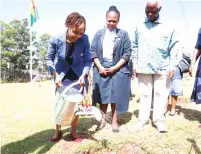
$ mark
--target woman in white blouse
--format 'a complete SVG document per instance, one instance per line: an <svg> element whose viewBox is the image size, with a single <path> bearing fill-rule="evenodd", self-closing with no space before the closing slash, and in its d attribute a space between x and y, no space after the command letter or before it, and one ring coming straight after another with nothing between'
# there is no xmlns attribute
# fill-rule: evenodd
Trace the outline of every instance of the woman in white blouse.
<svg viewBox="0 0 201 154"><path fill-rule="evenodd" d="M102 112L102 117L101 124L99 130L105 126L106 122L105 120L108 104L111 103L112 115L112 132L119 132L119 129L117 121L117 116L124 113L128 111L128 107L130 92L130 77L131 75L129 69L128 62L130 58L131 52L131 43L127 32L118 28L117 27L120 17L120 13L115 6L111 6L106 13L106 28L97 31L93 39L91 44L91 48L92 58L94 62L93 73L93 103L100 103L100 108Z"/></svg>

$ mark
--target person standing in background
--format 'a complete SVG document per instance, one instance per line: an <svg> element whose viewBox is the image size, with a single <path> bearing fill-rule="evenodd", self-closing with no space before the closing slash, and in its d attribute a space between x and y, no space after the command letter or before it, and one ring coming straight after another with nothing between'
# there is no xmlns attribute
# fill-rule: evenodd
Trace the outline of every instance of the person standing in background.
<svg viewBox="0 0 201 154"><path fill-rule="evenodd" d="M163 20L159 14L162 7L158 1L154 0L146 2L145 12L146 18L143 23L137 26L134 39L132 42L132 49L133 71L133 75L138 76L138 80L140 97L139 120L134 126L131 130L137 131L142 130L149 120L150 111L152 102L153 100L153 116L152 120L159 133L167 132L167 129L164 123L165 120L164 113L166 109L167 99L169 94L170 86L170 80L174 73L175 67L179 62L181 58L179 58L180 48L177 31L166 21Z"/></svg>
<svg viewBox="0 0 201 154"><path fill-rule="evenodd" d="M165 115L168 111L168 107L169 101L171 105L171 109L169 114L170 116L174 116L176 113L176 105L178 101L178 97L181 96L183 96L183 87L182 83L183 77L183 72L177 67L175 67L175 69L173 77L171 79L170 87L170 91L167 103L167 109Z"/></svg>
<svg viewBox="0 0 201 154"><path fill-rule="evenodd" d="M192 76L193 70L195 66L196 61L199 59L199 61L197 68L195 79L194 85L191 97L191 101L194 102L196 102L196 104L201 104L201 59L198 58L200 58L201 52L201 29L200 27L198 34L197 40L193 54L193 55L189 71L189 75ZM201 128L201 124L197 127Z"/></svg>
<svg viewBox="0 0 201 154"><path fill-rule="evenodd" d="M170 89L170 94L168 98L167 107L167 109L165 115L168 111L168 103L170 102L172 106L171 105L171 110L169 114L170 116L174 116L176 113L176 105L178 101L178 97L181 96L183 96L183 87L182 82L183 78L183 74L189 72L189 69L191 61L191 54L189 52L185 51L185 49L183 46L181 51L182 55L182 58L178 65L175 68L174 74L171 80Z"/></svg>
<svg viewBox="0 0 201 154"><path fill-rule="evenodd" d="M196 102L196 104L201 104L201 59L200 59L197 67L196 75L193 89L191 97L191 101ZM200 28L198 33L197 42L195 46L195 50L194 50L192 59L189 71L189 75L192 76L193 70L195 66L196 61L200 58L201 53L201 28Z"/></svg>
<svg viewBox="0 0 201 154"><path fill-rule="evenodd" d="M102 117L101 124L98 130L101 130L106 124L105 120L107 111L108 104L111 103L112 117L112 132L119 132L118 122L117 116L126 112L127 112L128 108L130 92L130 81L131 75L128 64L130 58L131 52L131 43L127 32L118 28L117 27L120 17L120 13L116 7L112 5L106 13L106 28L97 31L93 39L91 44L91 48L92 58L94 63L93 72L93 104L97 102L100 104L100 109L102 112Z"/></svg>

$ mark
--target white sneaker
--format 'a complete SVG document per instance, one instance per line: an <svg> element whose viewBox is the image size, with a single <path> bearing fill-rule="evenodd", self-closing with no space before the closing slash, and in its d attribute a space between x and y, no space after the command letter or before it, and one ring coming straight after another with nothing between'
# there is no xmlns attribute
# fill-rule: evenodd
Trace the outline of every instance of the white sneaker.
<svg viewBox="0 0 201 154"><path fill-rule="evenodd" d="M131 130L135 132L140 131L141 131L145 128L143 127L148 124L148 122L142 121L138 121Z"/></svg>
<svg viewBox="0 0 201 154"><path fill-rule="evenodd" d="M167 129L164 123L162 122L156 122L155 125L158 131L158 132L162 133L166 133L167 131Z"/></svg>

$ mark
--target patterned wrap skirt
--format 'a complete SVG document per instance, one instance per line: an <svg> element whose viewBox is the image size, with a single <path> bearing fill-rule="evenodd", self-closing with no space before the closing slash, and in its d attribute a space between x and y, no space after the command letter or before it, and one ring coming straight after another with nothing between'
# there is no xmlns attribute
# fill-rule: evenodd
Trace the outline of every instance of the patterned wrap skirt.
<svg viewBox="0 0 201 154"><path fill-rule="evenodd" d="M196 104L201 104L201 60L200 58L199 63L197 67L196 75L193 89L191 97L191 101L194 102L196 102Z"/></svg>

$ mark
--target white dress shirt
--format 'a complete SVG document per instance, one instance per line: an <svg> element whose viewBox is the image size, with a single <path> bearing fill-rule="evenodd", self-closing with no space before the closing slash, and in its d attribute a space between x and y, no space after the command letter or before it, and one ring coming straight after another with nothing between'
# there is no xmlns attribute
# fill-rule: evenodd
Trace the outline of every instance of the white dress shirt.
<svg viewBox="0 0 201 154"><path fill-rule="evenodd" d="M116 29L112 31L111 31L108 29L106 29L106 30L103 42L103 60L108 62L112 62L113 58L113 49L115 41L116 33Z"/></svg>

